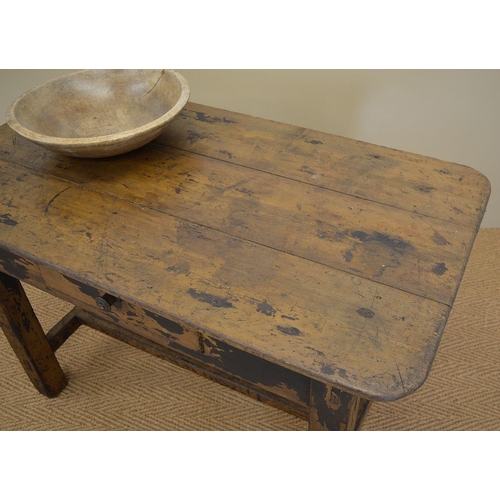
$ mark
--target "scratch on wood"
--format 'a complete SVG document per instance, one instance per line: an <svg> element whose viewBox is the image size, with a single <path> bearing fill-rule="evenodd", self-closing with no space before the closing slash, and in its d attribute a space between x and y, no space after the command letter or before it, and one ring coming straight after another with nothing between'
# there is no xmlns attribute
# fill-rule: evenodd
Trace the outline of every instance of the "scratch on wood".
<svg viewBox="0 0 500 500"><path fill-rule="evenodd" d="M398 372L403 389L403 392L406 393L407 391L401 374L400 369L398 364L396 364Z"/></svg>
<svg viewBox="0 0 500 500"><path fill-rule="evenodd" d="M452 244L448 241L439 233L435 230L434 229L434 234L432 238L433 241L438 245L449 245Z"/></svg>
<svg viewBox="0 0 500 500"><path fill-rule="evenodd" d="M45 208L45 213L48 213L48 210L49 208L58 197L71 188L71 186L67 187L55 195L47 204Z"/></svg>

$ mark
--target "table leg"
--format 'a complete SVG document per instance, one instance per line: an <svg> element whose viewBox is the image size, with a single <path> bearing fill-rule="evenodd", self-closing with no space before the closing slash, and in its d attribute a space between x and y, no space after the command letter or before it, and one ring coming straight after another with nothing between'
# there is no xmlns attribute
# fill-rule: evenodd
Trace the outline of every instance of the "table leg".
<svg viewBox="0 0 500 500"><path fill-rule="evenodd" d="M364 399L315 380L311 380L310 406L309 423L309 430L357 430L368 408L370 402Z"/></svg>
<svg viewBox="0 0 500 500"><path fill-rule="evenodd" d="M48 397L55 397L62 391L67 384L67 380L60 366L25 293L19 280L0 272L0 326L28 376L39 392Z"/></svg>

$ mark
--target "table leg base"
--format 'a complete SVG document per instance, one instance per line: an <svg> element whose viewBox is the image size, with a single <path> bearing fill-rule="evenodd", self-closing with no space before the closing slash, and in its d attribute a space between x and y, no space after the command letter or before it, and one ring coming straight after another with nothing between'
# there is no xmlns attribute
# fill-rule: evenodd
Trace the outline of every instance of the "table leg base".
<svg viewBox="0 0 500 500"><path fill-rule="evenodd" d="M358 430L370 405L370 401L317 381L311 379L310 407L309 420L309 430Z"/></svg>
<svg viewBox="0 0 500 500"><path fill-rule="evenodd" d="M19 280L0 272L0 325L8 341L18 358L26 373L38 391L48 397L55 397L62 391L67 384L67 380L35 314Z"/></svg>
<svg viewBox="0 0 500 500"><path fill-rule="evenodd" d="M56 397L68 383L54 353L83 323L91 327L129 344L246 394L258 400L309 421L309 430L358 430L370 404L370 401L311 379L309 405L305 402L300 404L279 396L245 380L164 347L109 322L97 318L77 307L67 314L45 335L19 280L0 272L0 325L14 351L30 379L39 392L48 397Z"/></svg>

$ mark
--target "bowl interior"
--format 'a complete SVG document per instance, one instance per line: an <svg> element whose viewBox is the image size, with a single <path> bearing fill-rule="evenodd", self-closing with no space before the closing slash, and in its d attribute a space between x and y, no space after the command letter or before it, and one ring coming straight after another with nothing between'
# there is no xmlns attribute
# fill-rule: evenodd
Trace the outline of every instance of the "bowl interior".
<svg viewBox="0 0 500 500"><path fill-rule="evenodd" d="M163 70L88 70L59 78L34 89L26 94L17 102L14 112L15 117L20 124L35 133L58 138L90 138L126 132L154 121L166 114L179 101L182 91L182 86L175 73Z"/></svg>

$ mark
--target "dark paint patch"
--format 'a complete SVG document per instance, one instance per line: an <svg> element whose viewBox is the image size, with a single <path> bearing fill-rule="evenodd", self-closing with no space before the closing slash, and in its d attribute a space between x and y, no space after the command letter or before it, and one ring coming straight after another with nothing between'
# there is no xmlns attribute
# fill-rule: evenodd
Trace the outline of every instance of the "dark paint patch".
<svg viewBox="0 0 500 500"><path fill-rule="evenodd" d="M181 275L185 275L189 274L190 270L190 264L186 262L178 264L168 267L167 270Z"/></svg>
<svg viewBox="0 0 500 500"><path fill-rule="evenodd" d="M24 309L21 313L22 322L25 330L26 332L30 332L32 329L32 325L31 318Z"/></svg>
<svg viewBox="0 0 500 500"><path fill-rule="evenodd" d="M317 421L322 428L328 428L328 425L332 419L332 413L327 404L326 405L326 400L328 392L326 385L312 380L311 391L312 401L313 405L316 410L317 414Z"/></svg>
<svg viewBox="0 0 500 500"><path fill-rule="evenodd" d="M329 364L327 365L323 365L321 369L321 372L326 374L329 375L337 374L338 375L342 378L348 380L349 378L345 369L341 368L342 369L338 369L334 366L336 365Z"/></svg>
<svg viewBox="0 0 500 500"><path fill-rule="evenodd" d="M271 305L266 302L268 301L263 301L262 303L258 304L257 311L267 316L275 316L276 312L276 311Z"/></svg>
<svg viewBox="0 0 500 500"><path fill-rule="evenodd" d="M187 291L191 296L191 297L201 302L207 303L215 307L228 308L234 308L234 305L230 302L227 299L210 294L203 292L199 292L191 288Z"/></svg>
<svg viewBox="0 0 500 500"><path fill-rule="evenodd" d="M20 257L15 256L15 255L8 251L0 248L0 267L4 269L7 274L12 275L16 277L21 280L25 280L29 279L29 272L27 268L29 263Z"/></svg>
<svg viewBox="0 0 500 500"><path fill-rule="evenodd" d="M313 351L317 353L318 355L323 356L324 356L324 353L321 351L312 347L308 346L305 346L307 347L305 348Z"/></svg>
<svg viewBox="0 0 500 500"><path fill-rule="evenodd" d="M107 317L113 321L117 324L119 324L120 320L120 318L113 313L112 312L109 314L107 314Z"/></svg>
<svg viewBox="0 0 500 500"><path fill-rule="evenodd" d="M189 131L188 129L189 134L187 138L190 142L193 142L204 138L205 136L206 135L193 131Z"/></svg>
<svg viewBox="0 0 500 500"><path fill-rule="evenodd" d="M375 314L371 309L365 308L359 308L358 310L357 308L357 313L361 316L369 319L373 318L375 315Z"/></svg>
<svg viewBox="0 0 500 500"><path fill-rule="evenodd" d="M157 322L159 326L163 329L169 332L174 333L178 335L183 335L184 331L183 327L179 324L173 321L153 313L146 310L144 310L145 314ZM163 333L160 329L159 332Z"/></svg>
<svg viewBox="0 0 500 500"><path fill-rule="evenodd" d="M86 232L86 236L89 238L92 238L92 233L90 232Z"/></svg>
<svg viewBox="0 0 500 500"><path fill-rule="evenodd" d="M363 231L354 231L350 233L352 237L359 240L363 242L376 242L384 245L393 250L400 252L400 253L407 249L413 248L411 244L400 238L395 238L383 233L375 232L373 234L369 234Z"/></svg>
<svg viewBox="0 0 500 500"><path fill-rule="evenodd" d="M335 369L332 365L323 365L321 368L321 372L325 374L331 375L335 373L336 370Z"/></svg>
<svg viewBox="0 0 500 500"><path fill-rule="evenodd" d="M327 403L328 389L326 385L316 381L312 381L311 389L315 408L317 413L317 421L320 426L327 429L335 430L346 429L349 421L351 401L355 396L341 390L332 387L329 399Z"/></svg>
<svg viewBox="0 0 500 500"><path fill-rule="evenodd" d="M436 190L436 188L429 186L417 186L415 189L422 192L429 193L435 190Z"/></svg>
<svg viewBox="0 0 500 500"><path fill-rule="evenodd" d="M229 123L237 123L224 117L225 118L212 117L202 112L195 112L196 116L194 119L200 121L207 123L211 123L212 124L220 122Z"/></svg>
<svg viewBox="0 0 500 500"><path fill-rule="evenodd" d="M209 116L202 112L195 112L196 114L195 120L201 121L207 123L215 123L222 120L219 118L213 118Z"/></svg>
<svg viewBox="0 0 500 500"><path fill-rule="evenodd" d="M219 150L218 152L226 156L230 159L232 159L232 153L229 152L225 150Z"/></svg>
<svg viewBox="0 0 500 500"><path fill-rule="evenodd" d="M306 165L304 165L299 169L303 172L307 173L311 175L315 175L315 173L311 168Z"/></svg>
<svg viewBox="0 0 500 500"><path fill-rule="evenodd" d="M77 286L82 293L95 299L96 298L101 296L101 293L95 288L89 285L79 282L79 281L64 275L62 275L64 279Z"/></svg>
<svg viewBox="0 0 500 500"><path fill-rule="evenodd" d="M298 336L302 334L302 333L298 328L292 327L288 326L290 327L277 326L276 328L281 332L287 335L296 336Z"/></svg>
<svg viewBox="0 0 500 500"><path fill-rule="evenodd" d="M176 193L179 194L181 193L181 191L180 187L176 187L175 190Z"/></svg>
<svg viewBox="0 0 500 500"><path fill-rule="evenodd" d="M244 194L249 195L247 196L252 196L253 194L254 193L246 188L240 188L242 189L236 188L235 190Z"/></svg>
<svg viewBox="0 0 500 500"><path fill-rule="evenodd" d="M344 258L346 262L351 262L353 258L353 255L351 251L349 250L347 250L344 255Z"/></svg>
<svg viewBox="0 0 500 500"><path fill-rule="evenodd" d="M348 235L349 231L347 229L342 231L337 231L336 234L336 238L340 241L341 241Z"/></svg>
<svg viewBox="0 0 500 500"><path fill-rule="evenodd" d="M443 245L450 244L444 237L435 230L434 229L434 234L432 238L432 239L435 243L439 245Z"/></svg>
<svg viewBox="0 0 500 500"><path fill-rule="evenodd" d="M281 318L290 320L294 321L298 318L296 318L289 316L285 315L281 315Z"/></svg>
<svg viewBox="0 0 500 500"><path fill-rule="evenodd" d="M437 275L443 275L448 269L445 264L446 263L438 263L433 267L432 272Z"/></svg>
<svg viewBox="0 0 500 500"><path fill-rule="evenodd" d="M18 222L12 219L10 213L8 213L0 215L0 223L11 226L15 226L19 223Z"/></svg>
<svg viewBox="0 0 500 500"><path fill-rule="evenodd" d="M285 387L296 395L300 401L307 404L309 403L310 379L302 375L238 349L232 347L222 342L216 341L214 339L204 338L205 350L209 350L210 354L205 355L201 353L196 354L198 358L211 365L220 368L229 373L255 384L258 384L264 387Z"/></svg>
<svg viewBox="0 0 500 500"><path fill-rule="evenodd" d="M138 316L135 312L131 311L127 311L127 316L131 317L135 317Z"/></svg>
<svg viewBox="0 0 500 500"><path fill-rule="evenodd" d="M314 145L323 144L322 141L316 140L309 140L311 141L306 141L304 142L309 143Z"/></svg>

